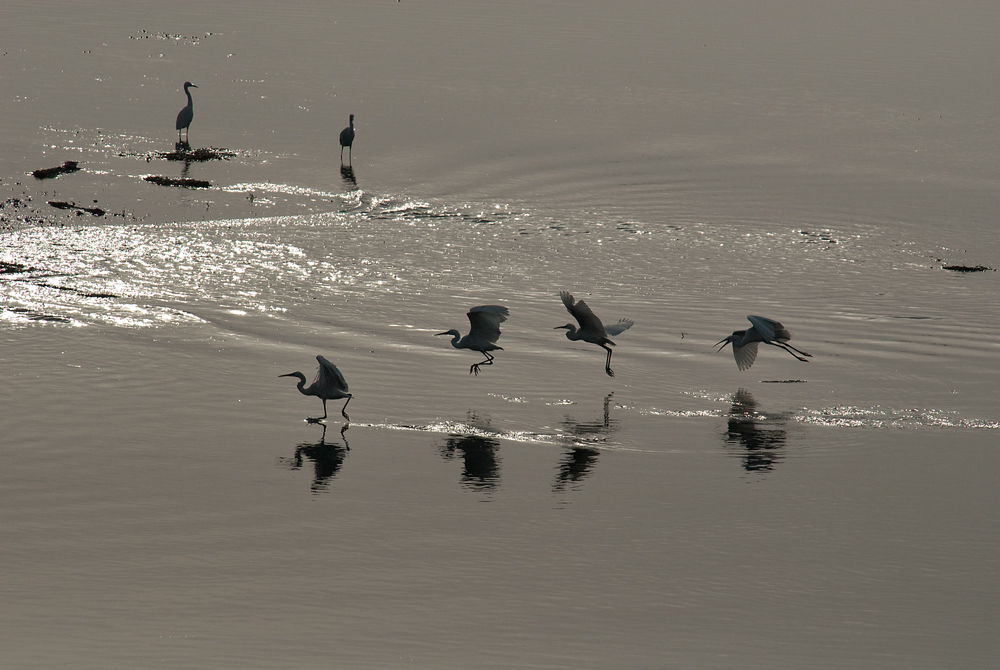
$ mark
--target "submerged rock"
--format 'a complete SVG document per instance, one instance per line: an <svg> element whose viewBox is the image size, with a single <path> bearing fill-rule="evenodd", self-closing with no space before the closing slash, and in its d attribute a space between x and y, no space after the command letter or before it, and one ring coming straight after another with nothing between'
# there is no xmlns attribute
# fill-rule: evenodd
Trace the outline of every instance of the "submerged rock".
<svg viewBox="0 0 1000 670"><path fill-rule="evenodd" d="M95 207L89 208L77 206L75 203L70 203L62 201L48 201L48 204L54 208L66 210L76 210L78 214L87 213L91 214L94 216L104 216L106 212L103 209Z"/></svg>
<svg viewBox="0 0 1000 670"><path fill-rule="evenodd" d="M212 148L200 148L193 150L181 143L171 152L159 152L157 156L166 160L192 162L202 162L212 160L227 160L235 156L235 153L224 149Z"/></svg>
<svg viewBox="0 0 1000 670"><path fill-rule="evenodd" d="M31 173L36 179L42 180L56 177L60 175L75 172L80 170L77 161L67 161L61 166L36 170Z"/></svg>
<svg viewBox="0 0 1000 670"><path fill-rule="evenodd" d="M996 269L981 265L975 266L953 265L944 265L941 269L957 272L968 273L977 272L996 271Z"/></svg>

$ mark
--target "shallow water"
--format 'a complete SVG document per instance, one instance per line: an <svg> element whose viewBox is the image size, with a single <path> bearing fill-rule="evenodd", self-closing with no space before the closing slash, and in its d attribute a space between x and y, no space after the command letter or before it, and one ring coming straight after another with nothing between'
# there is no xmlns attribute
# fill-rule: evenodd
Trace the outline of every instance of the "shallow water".
<svg viewBox="0 0 1000 670"><path fill-rule="evenodd" d="M998 181L994 98L979 84L996 42L985 30L997 9L910 4L806 9L794 3L606 6L409 4L197 7L67 5L43 22L35 5L12 3L3 22L0 277L0 344L5 588L0 657L10 667L316 667L665 667L988 667L996 660L998 364L996 272L950 273L943 265L1000 266L993 218ZM747 324L745 314L764 314L787 324L808 365L768 346L746 373L711 345ZM586 300L606 322L632 317L637 325L616 338L613 379L603 374L603 350L564 338L560 289ZM467 326L468 307L498 302L511 308L494 365L469 375L474 357L433 334ZM278 374L314 371L317 353L336 361L352 387L349 429L332 400L327 426L304 423L322 408ZM184 79L197 83L191 145L230 149L230 160L183 164L165 161ZM352 172L340 170L336 137L352 112L359 127ZM210 180L208 190L152 186L149 174ZM79 160L83 171L37 182L29 172ZM104 218L50 208L48 200L102 207Z"/></svg>

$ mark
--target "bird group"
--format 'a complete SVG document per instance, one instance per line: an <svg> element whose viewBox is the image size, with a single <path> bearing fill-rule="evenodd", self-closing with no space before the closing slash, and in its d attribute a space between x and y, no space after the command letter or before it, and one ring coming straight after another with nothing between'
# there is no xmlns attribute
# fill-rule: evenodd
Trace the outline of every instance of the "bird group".
<svg viewBox="0 0 1000 670"><path fill-rule="evenodd" d="M493 364L495 358L490 352L504 349L496 344L501 334L500 326L509 316L509 308L499 305L484 305L471 308L467 314L470 324L470 332L463 337L457 328L435 334L452 336L451 343L454 348L480 352L486 359L470 366L470 373L478 376L481 366ZM805 362L812 355L788 345L792 335L781 323L765 317L750 315L751 328L735 331L714 346L720 346L717 352L732 343L735 360L740 371L750 368L758 354L758 344L762 343L782 348L798 360ZM611 366L612 348L616 344L608 338L622 333L635 325L631 319L621 319L615 324L607 327L585 302L576 299L567 291L560 291L560 297L568 312L576 319L578 326L571 323L554 328L567 330L566 337L572 341L585 341L601 347L607 351L605 371L608 376L615 376ZM337 367L322 356L317 356L319 368L315 381L307 388L304 373L296 372L283 375L299 378L298 389L302 394L318 396L323 402L324 416L315 418L308 418L308 422L319 422L327 417L326 403L328 399L348 398L341 413L347 420L346 407L352 397L345 379Z"/></svg>
<svg viewBox="0 0 1000 670"><path fill-rule="evenodd" d="M188 146L189 129L193 118L193 99L189 89L198 87L187 80L183 85L184 92L187 97L187 105L177 114L175 127L178 132L177 147ZM351 161L352 146L355 137L354 120L354 114L350 114L349 125L341 131L339 138L341 149L341 162L343 166L343 148L349 148L349 165ZM184 131L184 140L182 141L182 131Z"/></svg>

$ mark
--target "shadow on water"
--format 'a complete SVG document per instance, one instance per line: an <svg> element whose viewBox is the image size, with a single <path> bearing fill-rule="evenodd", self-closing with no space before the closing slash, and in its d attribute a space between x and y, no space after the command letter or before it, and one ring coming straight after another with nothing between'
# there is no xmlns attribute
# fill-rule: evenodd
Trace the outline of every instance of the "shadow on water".
<svg viewBox="0 0 1000 670"><path fill-rule="evenodd" d="M357 182L354 171L352 166L341 165L340 170L343 181L349 186L353 188L357 188Z"/></svg>
<svg viewBox="0 0 1000 670"><path fill-rule="evenodd" d="M324 422L322 436L317 443L303 443L297 446L293 457L279 458L277 462L291 470L300 470L307 460L312 462L314 473L314 478L310 488L313 493L319 493L327 488L330 480L339 472L350 448L346 436L350 424L346 424L339 430L344 444L335 443L329 444L325 442L327 426Z"/></svg>
<svg viewBox="0 0 1000 670"><path fill-rule="evenodd" d="M784 457L780 450L784 447L788 433L780 426L784 424L785 415L768 415L757 411L757 403L751 393L741 388L734 394L728 420L727 432L724 437L725 446L742 459L744 469L749 472L763 472L772 470Z"/></svg>
<svg viewBox="0 0 1000 670"><path fill-rule="evenodd" d="M578 422L568 417L563 424L574 441L574 446L568 449L558 465L558 471L553 484L553 492L563 492L569 487L580 482L591 474L594 467L598 461L599 451L583 444L603 441L605 436L617 429L618 422L610 417L610 404L614 393L610 393L604 399L603 420L594 422Z"/></svg>
<svg viewBox="0 0 1000 670"><path fill-rule="evenodd" d="M500 445L499 441L493 438L474 434L451 434L439 448L440 455L446 460L462 459L463 467L461 481L463 486L472 490L489 492L496 489L500 480L500 464L497 454ZM469 415L470 425L481 427L482 422L475 415Z"/></svg>

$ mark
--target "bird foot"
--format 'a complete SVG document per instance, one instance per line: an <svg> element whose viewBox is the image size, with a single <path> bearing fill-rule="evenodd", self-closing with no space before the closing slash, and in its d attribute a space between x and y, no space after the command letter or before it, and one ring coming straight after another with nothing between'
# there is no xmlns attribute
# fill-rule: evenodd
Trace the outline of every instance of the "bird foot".
<svg viewBox="0 0 1000 670"><path fill-rule="evenodd" d="M615 375L614 371L609 367L605 369L607 370L606 371L607 375L611 377L614 377Z"/></svg>
<svg viewBox="0 0 1000 670"><path fill-rule="evenodd" d="M477 377L479 373L480 372L478 363L470 367L470 374L474 373Z"/></svg>

